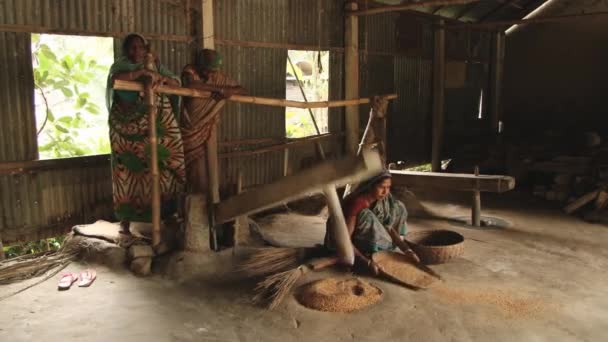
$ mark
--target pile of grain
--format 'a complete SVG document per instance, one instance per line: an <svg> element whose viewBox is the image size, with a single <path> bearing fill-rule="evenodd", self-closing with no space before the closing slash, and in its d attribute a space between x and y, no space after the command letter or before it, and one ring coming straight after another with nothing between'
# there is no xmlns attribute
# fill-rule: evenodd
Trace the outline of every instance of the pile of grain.
<svg viewBox="0 0 608 342"><path fill-rule="evenodd" d="M426 288L438 280L436 277L421 269L412 263L410 259L404 254L392 252L378 252L373 255L374 262L381 266L386 276L399 283L418 288Z"/></svg>
<svg viewBox="0 0 608 342"><path fill-rule="evenodd" d="M310 283L304 286L297 296L298 301L303 305L309 308L321 311L330 312L348 313L359 310L374 304L381 300L383 293L379 288L358 278L343 279L337 278L329 278Z"/></svg>
<svg viewBox="0 0 608 342"><path fill-rule="evenodd" d="M492 306L502 314L505 318L526 318L538 316L544 312L547 306L545 302L539 299L531 298L518 297L507 291L495 289L493 290L485 288L475 289L451 288L445 285L438 285L431 290L440 301L453 304L468 305L477 305Z"/></svg>

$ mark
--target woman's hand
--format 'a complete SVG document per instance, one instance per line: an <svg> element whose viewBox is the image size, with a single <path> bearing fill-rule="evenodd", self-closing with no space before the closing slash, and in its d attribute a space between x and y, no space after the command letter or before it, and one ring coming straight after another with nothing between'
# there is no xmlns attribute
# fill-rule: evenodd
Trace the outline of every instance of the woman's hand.
<svg viewBox="0 0 608 342"><path fill-rule="evenodd" d="M381 275L379 274L383 272L384 272L383 268L375 262L374 261L370 259L368 262L368 267L371 273L375 276Z"/></svg>
<svg viewBox="0 0 608 342"><path fill-rule="evenodd" d="M406 256L410 258L417 263L421 263L421 261L419 257L417 255L412 249L409 249L404 252L404 253Z"/></svg>

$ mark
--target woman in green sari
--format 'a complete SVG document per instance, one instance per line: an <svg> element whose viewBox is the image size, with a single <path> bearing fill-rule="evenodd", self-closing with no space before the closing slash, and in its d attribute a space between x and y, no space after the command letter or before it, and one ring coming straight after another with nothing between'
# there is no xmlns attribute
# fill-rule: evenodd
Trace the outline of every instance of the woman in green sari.
<svg viewBox="0 0 608 342"><path fill-rule="evenodd" d="M116 217L121 221L121 226L124 233L129 233L130 221L151 222L151 198L152 190L151 179L148 113L142 94L134 91L112 91L112 85L114 80L135 81L149 81L155 87L161 84L179 86L179 79L152 57L148 42L142 35L130 34L123 40L122 55L112 66L109 73L107 99L112 155L111 159L114 209ZM162 210L161 217L166 218L177 210L177 196L183 191L185 179L184 158L183 147L177 115L179 107L178 98L157 94L157 118L158 156Z"/></svg>

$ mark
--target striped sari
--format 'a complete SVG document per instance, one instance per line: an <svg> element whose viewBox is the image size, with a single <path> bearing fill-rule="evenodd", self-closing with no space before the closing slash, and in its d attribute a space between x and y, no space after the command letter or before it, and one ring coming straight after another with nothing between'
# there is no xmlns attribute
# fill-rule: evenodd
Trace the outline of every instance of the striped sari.
<svg viewBox="0 0 608 342"><path fill-rule="evenodd" d="M151 222L151 206L152 190L150 161L149 124L147 109L141 93L130 91L112 91L110 82L113 74L132 71L142 68L142 64L131 63L126 57L122 57L112 65L108 79L108 99L112 174L113 198L115 216L120 220L146 222ZM184 191L185 175L183 146L178 121L179 98L158 94L157 101L157 117L158 157L161 198L161 216L165 218L174 213L177 208L177 196ZM179 79L162 66L157 68L163 76Z"/></svg>

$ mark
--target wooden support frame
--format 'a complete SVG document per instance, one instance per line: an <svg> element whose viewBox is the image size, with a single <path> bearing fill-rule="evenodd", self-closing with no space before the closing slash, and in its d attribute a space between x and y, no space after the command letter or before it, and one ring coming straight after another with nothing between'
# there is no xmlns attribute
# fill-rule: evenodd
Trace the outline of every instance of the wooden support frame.
<svg viewBox="0 0 608 342"><path fill-rule="evenodd" d="M305 109L310 108L327 108L352 106L371 103L371 98L363 98L347 100L324 101L312 102L305 102L271 98L259 97L240 95L234 95L226 100L240 103L262 105L285 107L292 107ZM183 96L207 98L211 96L211 92L188 88L169 86L161 86L156 89L157 92L167 94ZM144 87L140 82L130 81L115 80L112 87L117 90L143 91ZM387 94L382 96L390 100L396 99L399 95L395 94Z"/></svg>
<svg viewBox="0 0 608 342"><path fill-rule="evenodd" d="M504 64L505 34L502 32L496 32L494 35L492 51L491 77L490 92L491 90L490 99L490 117L492 133L496 135L499 133L499 126L502 119L501 102L503 76Z"/></svg>
<svg viewBox="0 0 608 342"><path fill-rule="evenodd" d="M500 175L486 175L462 174L440 173L391 170L392 179L393 185L405 186L412 189L431 189L472 192L473 191L485 192L502 193L512 190L515 186L515 180L513 177Z"/></svg>
<svg viewBox="0 0 608 342"><path fill-rule="evenodd" d="M441 150L443 142L444 111L445 93L445 31L443 27L444 21L439 19L435 28L434 37L433 79L433 101L432 124L432 143L431 150L432 172L438 172L441 170Z"/></svg>
<svg viewBox="0 0 608 342"><path fill-rule="evenodd" d="M359 98L359 38L358 33L359 29L357 16L347 16L345 19L345 33L344 31L345 57L344 89L346 100ZM346 152L351 155L355 155L357 151L357 145L359 141L359 107L351 106L345 109L345 129L346 137L345 142L346 148ZM351 2L346 5L346 11L355 11L359 8L356 2Z"/></svg>
<svg viewBox="0 0 608 342"><path fill-rule="evenodd" d="M449 5L466 4L475 2L479 2L481 0L420 0L422 1L413 2L405 4L388 6L384 6L370 9L360 10L355 9L350 11L345 14L348 16L359 16L372 15L391 12L411 10L412 9L423 6L442 6Z"/></svg>
<svg viewBox="0 0 608 342"><path fill-rule="evenodd" d="M337 161L327 161L293 175L282 178L273 183L264 185L228 199L219 203L216 209L216 223L222 223L232 220L239 216L255 213L287 201L299 198L308 194L321 192L329 184L340 186L361 180L374 175L382 170L382 165L378 153L365 151L358 157L350 156Z"/></svg>

